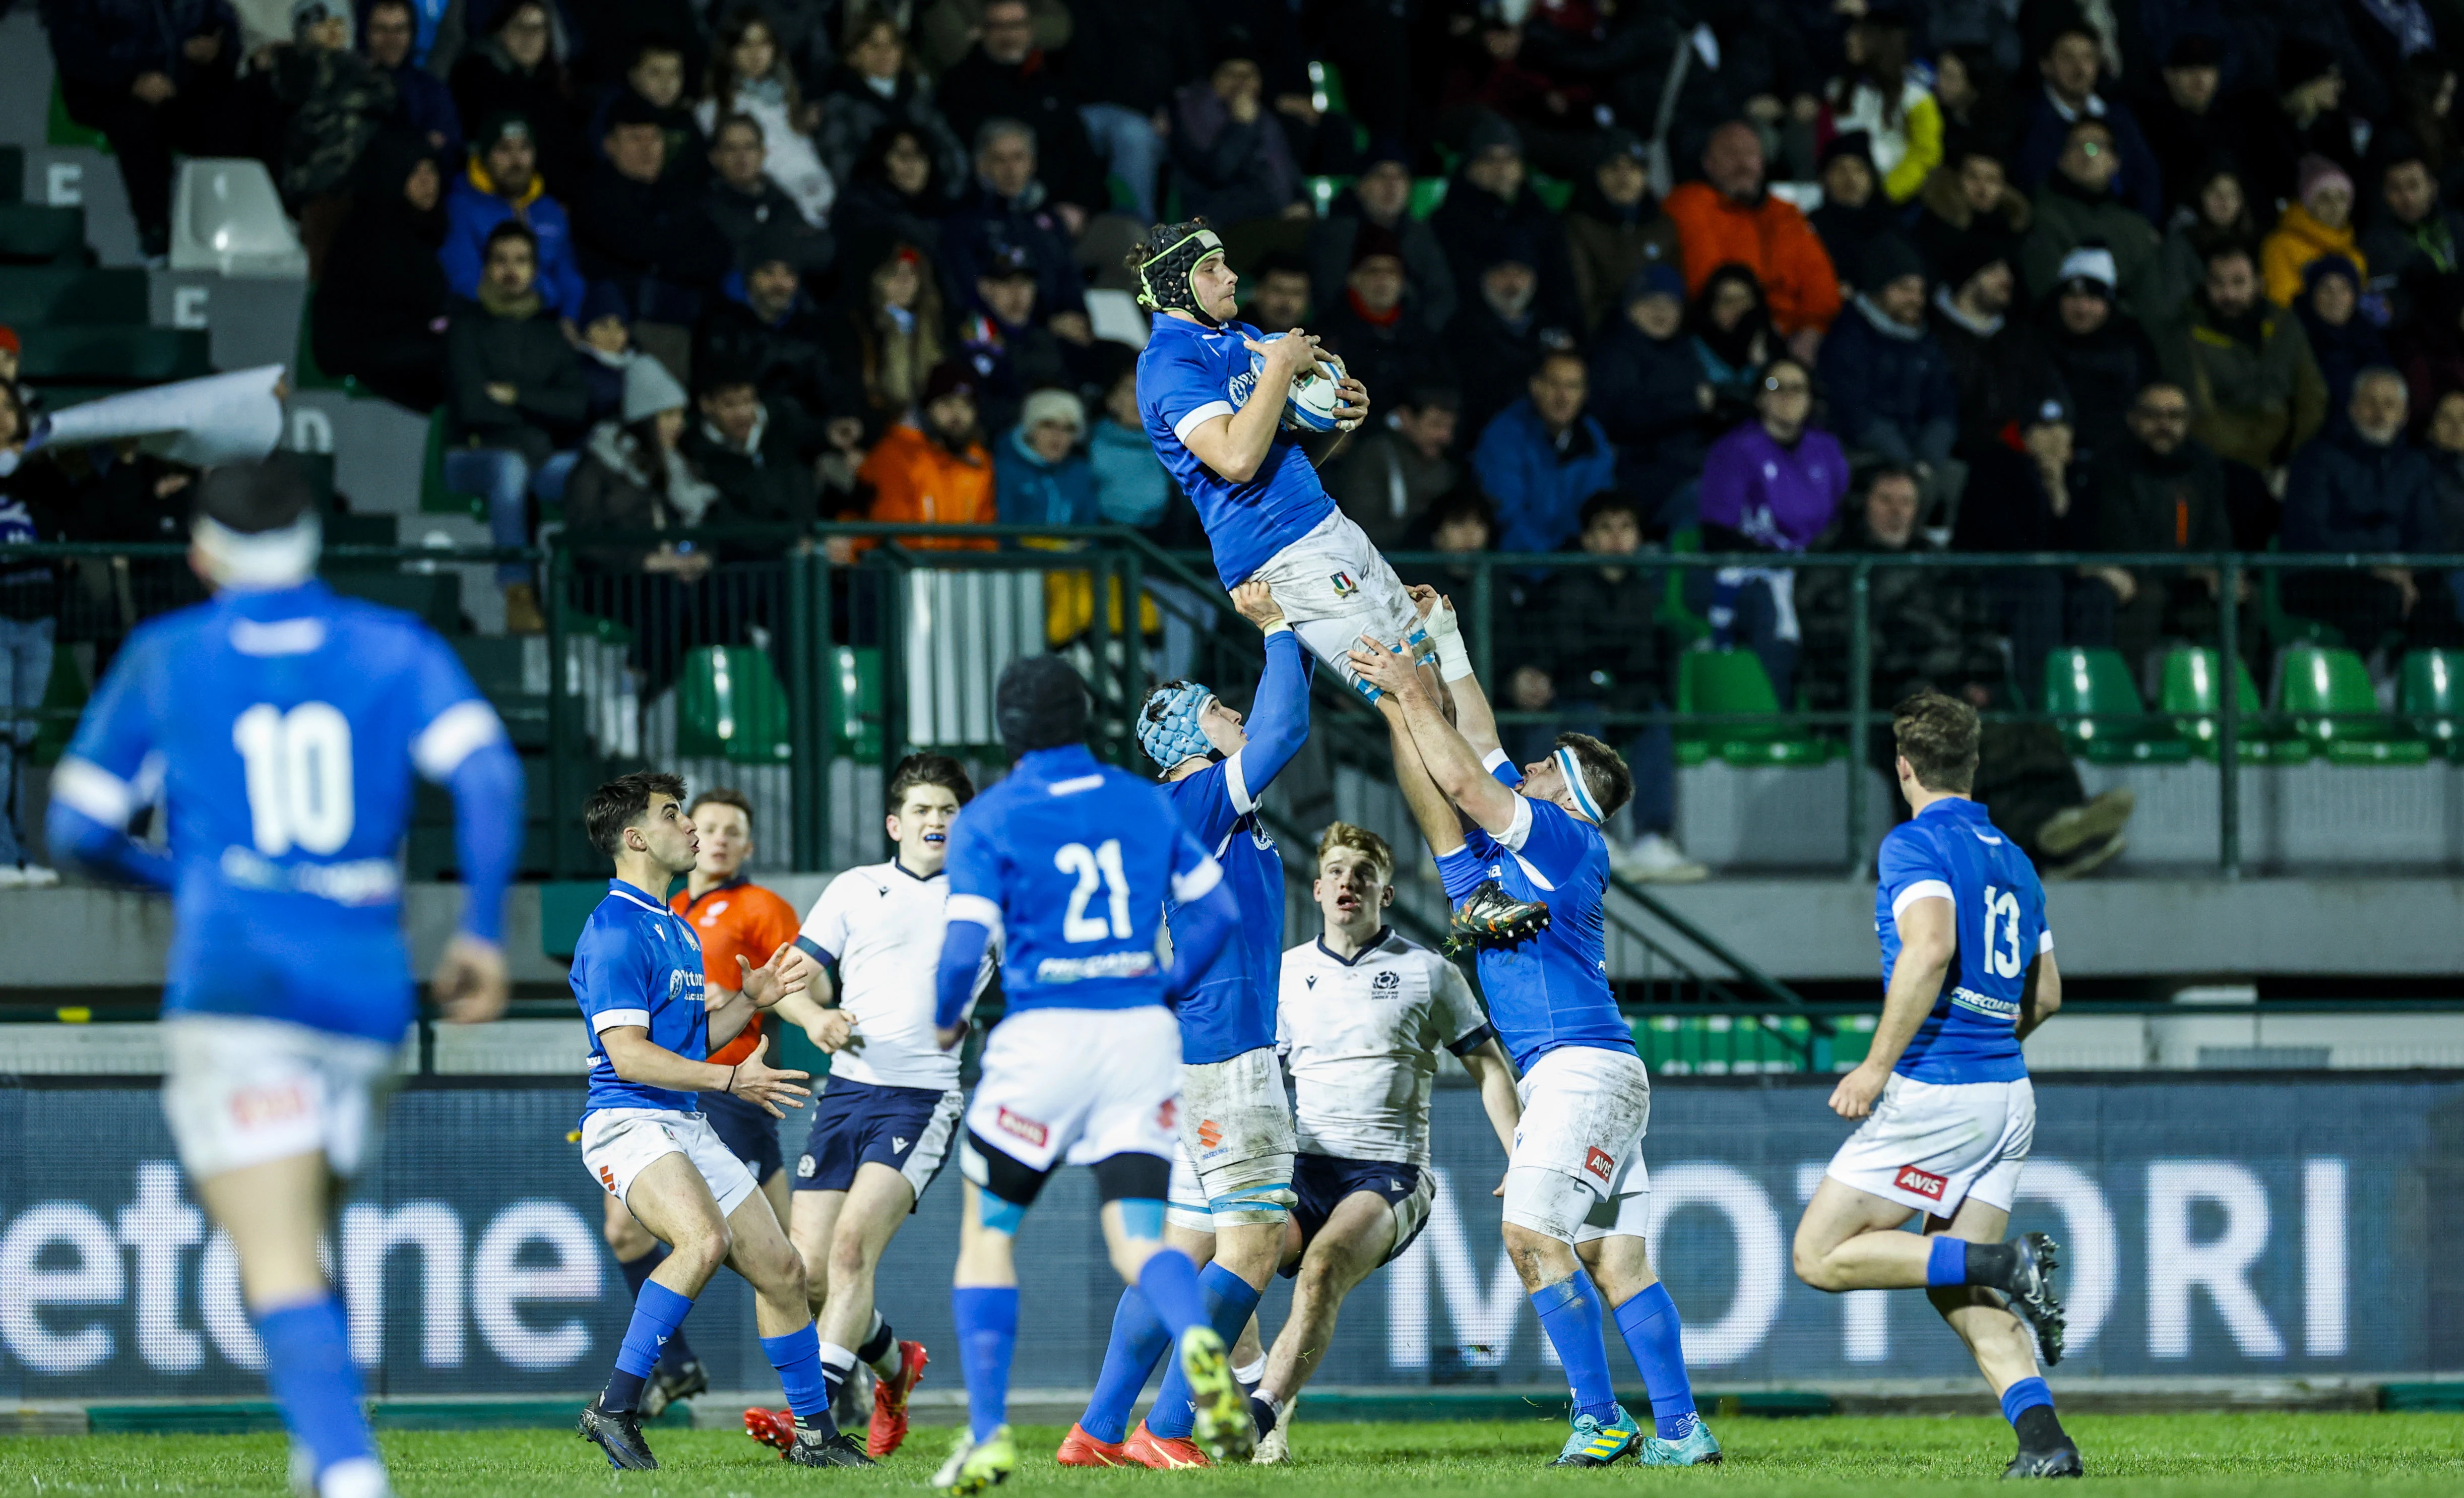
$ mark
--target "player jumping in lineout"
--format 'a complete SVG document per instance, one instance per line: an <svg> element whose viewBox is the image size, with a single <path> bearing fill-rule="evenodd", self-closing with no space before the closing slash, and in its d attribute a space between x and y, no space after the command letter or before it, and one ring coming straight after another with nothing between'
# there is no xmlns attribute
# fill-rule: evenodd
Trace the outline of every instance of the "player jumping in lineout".
<svg viewBox="0 0 2464 1498"><path fill-rule="evenodd" d="M1971 1352L2019 1442L2006 1477L2078 1477L2084 1471L2079 1451L2058 1421L2036 1358L2050 1366L2060 1359L2065 1318L2052 1283L2057 1246L2041 1232L2002 1241L2033 1135L2035 1106L2019 1042L2060 1008L2060 986L2041 886L2030 861L1969 796L1978 760L1979 718L1968 703L1928 692L1901 702L1893 714L1898 785L1914 813L1881 843L1875 914L1887 992L1867 1058L1837 1084L1829 1104L1841 1117L1863 1122L1834 1157L1796 1230L1792 1259L1798 1277L1819 1290L1920 1288ZM1922 1213L1923 1236L1898 1230Z"/></svg>
<svg viewBox="0 0 2464 1498"><path fill-rule="evenodd" d="M1684 1366L1679 1312L1648 1263L1649 1184L1640 1146L1649 1119L1650 1081L1606 980L1601 903L1608 877L1603 824L1632 796L1632 774L1613 748L1584 734L1559 734L1552 754L1516 773L1498 745L1493 714L1472 672L1447 605L1437 599L1428 619L1454 720L1426 679L1379 637L1365 638L1353 650L1354 669L1383 693L1377 702L1393 735L1398 782L1456 902L1494 883L1515 900L1545 907L1547 922L1486 940L1476 960L1493 1024L1520 1070L1522 1109L1504 1190L1504 1244L1573 1387L1573 1429L1553 1465L1599 1467L1630 1456L1650 1466L1717 1464L1721 1447L1697 1414ZM1614 1397L1603 1323L1612 1314L1650 1391L1654 1428L1648 1435Z"/></svg>
<svg viewBox="0 0 2464 1498"><path fill-rule="evenodd" d="M1376 833L1337 822L1321 836L1312 893L1324 921L1323 935L1282 954L1276 1030L1293 1079L1299 1150L1293 1175L1296 1201L1282 1272L1296 1278L1290 1311L1274 1342L1258 1396L1279 1414L1253 1459L1264 1465L1289 1461L1288 1434L1300 1394L1331 1344L1341 1302L1371 1273L1403 1254L1426 1223L1437 1189L1429 1151L1431 1088L1441 1049L1456 1055L1477 1085L1485 1112L1509 1157L1521 1111L1513 1069L1461 969L1441 956L1404 938L1384 923L1383 912L1393 901L1393 852Z"/></svg>
<svg viewBox="0 0 2464 1498"><path fill-rule="evenodd" d="M1005 1405L1020 1311L1013 1237L1053 1169L1066 1161L1093 1167L1109 1255L1123 1280L1136 1284L1178 1346L1178 1364L1197 1404L1194 1438L1218 1462L1247 1457L1254 1439L1245 1399L1207 1314L1192 1260L1161 1241L1180 1085L1180 1033L1170 1008L1231 938L1240 915L1219 862L1183 828L1162 790L1097 761L1085 744L1090 704L1084 683L1061 660L1043 655L1013 662L996 683L997 726L1016 765L957 818L950 839L947 931L936 975L936 1024L944 1049L957 1046L986 951L1003 942L1007 1014L987 1040L960 1156L966 1189L952 1304L969 1398L969 1424L933 1483L943 1493L973 1493L1005 1480L1018 1465ZM1155 955L1165 899L1178 905L1169 965Z"/></svg>
<svg viewBox="0 0 2464 1498"><path fill-rule="evenodd" d="M189 562L214 599L143 624L114 661L52 781L51 847L99 877L174 892L175 935L163 1002L164 1103L170 1133L203 1206L235 1249L249 1319L265 1352L265 1377L291 1434L293 1487L326 1498L381 1498L389 1490L365 1415L343 1312L319 1260L319 1238L333 1228L342 1183L366 1164L377 1123L377 1084L392 1069L413 1012L413 980L401 928L400 848L417 777L451 787L466 902L459 927L434 970L435 998L451 1021L489 1021L504 1007L503 899L522 830L522 773L496 716L445 643L411 616L335 595L314 579L321 530L306 483L285 460L209 469L199 486ZM167 857L127 835L133 815L158 802L169 818Z"/></svg>
<svg viewBox="0 0 2464 1498"><path fill-rule="evenodd" d="M569 981L590 1033L588 1086L581 1127L584 1166L670 1251L643 1285L605 1390L579 1416L579 1435L598 1444L615 1469L651 1469L659 1465L639 1428L638 1408L661 1347L680 1328L704 1286L722 1265L736 1269L754 1289L756 1330L794 1411L796 1439L785 1460L803 1466L870 1466L870 1458L833 1423L800 1260L747 1166L724 1145L697 1106L698 1091L732 1092L782 1118L778 1103L800 1108L808 1073L767 1067L765 1039L740 1063L723 1067L706 1060L713 1040L700 944L692 928L656 897L674 878L694 867L697 839L683 811L683 781L671 774L640 771L602 784L585 800L583 820L592 846L612 861L615 875L579 937ZM755 1008L771 1008L787 990L780 973L792 948L782 946L758 970L739 955L740 993Z"/></svg>
<svg viewBox="0 0 2464 1498"><path fill-rule="evenodd" d="M1167 1242L1204 1265L1199 1280L1214 1330L1229 1342L1240 1336L1283 1252L1291 1202L1295 1136L1274 1044L1274 983L1284 928L1284 870L1273 840L1257 818L1260 798L1304 744L1309 730L1309 670L1298 640L1265 584L1252 579L1232 590L1234 607L1265 632L1265 664L1247 721L1194 682L1169 682L1150 694L1137 718L1138 742L1163 773L1164 793L1189 830L1220 862L1239 914L1239 933L1197 978L1177 1009L1182 1061L1179 1142L1168 1199ZM1207 1455L1190 1439L1195 1413L1185 1380L1169 1369L1147 1420L1124 1435L1133 1405L1170 1340L1154 1306L1133 1286L1120 1298L1094 1396L1056 1454L1061 1465L1170 1467L1209 1465ZM1184 916L1169 912L1177 943ZM1270 1429L1270 1406L1252 1413Z"/></svg>
<svg viewBox="0 0 2464 1498"><path fill-rule="evenodd" d="M883 1253L951 1155L962 1107L957 1056L941 1047L935 1028L935 972L943 942L949 887L945 867L949 828L975 792L964 766L947 755L920 753L904 758L889 775L884 828L897 848L891 861L848 870L831 882L807 915L785 972L831 1006L825 1017L835 1032L814 1029L833 1057L803 1154L796 1163L792 1237L804 1265L833 1395L862 1362L876 1376L867 1450L877 1459L901 1445L908 1430L907 1399L929 1361L922 1343L899 1340L874 1304L874 1274ZM793 1438L790 1411L747 1410L747 1432L781 1449ZM993 977L989 955L979 971L978 993Z"/></svg>

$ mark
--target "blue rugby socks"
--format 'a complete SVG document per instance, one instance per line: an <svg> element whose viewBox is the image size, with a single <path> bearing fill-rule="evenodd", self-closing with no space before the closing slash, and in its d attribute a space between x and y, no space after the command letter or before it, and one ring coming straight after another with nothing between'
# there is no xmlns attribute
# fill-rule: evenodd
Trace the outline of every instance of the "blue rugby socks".
<svg viewBox="0 0 2464 1498"><path fill-rule="evenodd" d="M1005 1407L1018 1324L1019 1291L1015 1286L999 1287L958 1287L953 1289L954 1317L960 1345L961 1363L969 1398L971 1436L979 1443L990 1439L1005 1421Z"/></svg>
<svg viewBox="0 0 2464 1498"><path fill-rule="evenodd" d="M1199 1285L1208 1311L1208 1322L1228 1345L1238 1338L1263 1293L1219 1264L1209 1263L1199 1274ZM1195 1424L1194 1399L1177 1357L1169 1360L1161 1388L1145 1422L1150 1432L1160 1439L1188 1439Z"/></svg>
<svg viewBox="0 0 2464 1498"><path fill-rule="evenodd" d="M629 1260L619 1260L618 1267L626 1281L630 1295L636 1302L654 1269L669 1256L667 1246L655 1245L649 1252ZM694 1359L694 1354L679 1330L671 1335L661 1351L656 1366L673 1373Z"/></svg>
<svg viewBox="0 0 2464 1498"><path fill-rule="evenodd" d="M1116 1309L1102 1367L1092 1398L1078 1424L1096 1441L1116 1444L1126 1439L1129 1416L1149 1375L1173 1340L1143 1291L1134 1286L1125 1289Z"/></svg>
<svg viewBox="0 0 2464 1498"><path fill-rule="evenodd" d="M674 1335L693 1308L693 1300L652 1280L646 1282L636 1298L634 1311L615 1360L615 1367L602 1398L602 1410L613 1414L628 1414L637 1410L648 1378L656 1365L662 1349Z"/></svg>
<svg viewBox="0 0 2464 1498"><path fill-rule="evenodd" d="M1209 1323L1205 1300L1199 1289L1196 1267L1188 1256L1177 1248L1164 1247L1152 1254L1145 1262L1138 1278L1138 1289L1144 1293L1175 1341L1191 1327Z"/></svg>
<svg viewBox="0 0 2464 1498"><path fill-rule="evenodd" d="M2020 1245L2013 1243L1975 1243L1940 1233L1929 1240L1925 1282L1927 1288L1968 1286L2007 1287L2019 1268Z"/></svg>
<svg viewBox="0 0 2464 1498"><path fill-rule="evenodd" d="M313 1300L253 1313L266 1359L266 1379L293 1438L310 1452L319 1477L341 1464L361 1461L376 1467L377 1450L362 1406L363 1379L350 1355L347 1325L341 1303L329 1291Z"/></svg>
<svg viewBox="0 0 2464 1498"><path fill-rule="evenodd" d="M1648 1389L1657 1436L1665 1441L1683 1441L1697 1424L1696 1407L1684 1366L1680 1315L1663 1284L1656 1282L1618 1306L1615 1319Z"/></svg>
<svg viewBox="0 0 2464 1498"><path fill-rule="evenodd" d="M764 1354L778 1373L790 1408L800 1429L812 1430L825 1440L838 1434L829 1413L831 1390L827 1380L815 1327L809 1323L792 1332L759 1338Z"/></svg>
<svg viewBox="0 0 2464 1498"><path fill-rule="evenodd" d="M2013 1424L2022 1452L2040 1452L2073 1444L2057 1420L2050 1389L2042 1377L2034 1376L2015 1381L2003 1392L2000 1400L2006 1419Z"/></svg>
<svg viewBox="0 0 2464 1498"><path fill-rule="evenodd" d="M1617 1403L1608 1366L1601 1302L1588 1275L1579 1269L1568 1280L1531 1293L1529 1299L1569 1379L1576 1417L1590 1415L1605 1423L1615 1417Z"/></svg>

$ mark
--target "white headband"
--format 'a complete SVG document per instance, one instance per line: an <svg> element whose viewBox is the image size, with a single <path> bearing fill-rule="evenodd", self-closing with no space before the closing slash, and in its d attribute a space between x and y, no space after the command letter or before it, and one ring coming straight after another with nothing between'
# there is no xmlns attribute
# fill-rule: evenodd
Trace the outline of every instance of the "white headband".
<svg viewBox="0 0 2464 1498"><path fill-rule="evenodd" d="M313 575L321 546L321 519L311 511L290 525L253 534L240 533L202 516L192 523L191 542L210 562L218 588L269 589L295 586Z"/></svg>
<svg viewBox="0 0 2464 1498"><path fill-rule="evenodd" d="M1574 800L1578 811L1595 826L1604 825L1606 819L1595 797L1592 793L1577 758L1571 747L1558 747L1552 756Z"/></svg>

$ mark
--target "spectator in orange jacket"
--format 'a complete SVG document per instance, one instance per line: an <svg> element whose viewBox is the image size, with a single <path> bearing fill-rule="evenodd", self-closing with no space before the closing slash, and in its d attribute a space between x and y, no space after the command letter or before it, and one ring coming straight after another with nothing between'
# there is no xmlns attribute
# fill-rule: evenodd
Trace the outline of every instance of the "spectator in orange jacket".
<svg viewBox="0 0 2464 1498"><path fill-rule="evenodd" d="M978 430L975 370L965 363L949 360L933 368L921 403L922 428L904 420L891 428L859 468L857 479L872 493L866 518L877 521L919 521L938 525L988 524L997 520L993 462ZM900 544L918 549L993 549L997 543L988 538L898 537Z"/></svg>
<svg viewBox="0 0 2464 1498"><path fill-rule="evenodd" d="M1752 268L1765 290L1773 322L1801 359L1808 357L1841 305L1837 274L1820 241L1798 209L1767 193L1763 146L1751 126L1735 121L1713 132L1702 157L1706 181L1684 184L1668 194L1663 210L1677 225L1689 293L1699 292L1715 268L1734 261Z"/></svg>

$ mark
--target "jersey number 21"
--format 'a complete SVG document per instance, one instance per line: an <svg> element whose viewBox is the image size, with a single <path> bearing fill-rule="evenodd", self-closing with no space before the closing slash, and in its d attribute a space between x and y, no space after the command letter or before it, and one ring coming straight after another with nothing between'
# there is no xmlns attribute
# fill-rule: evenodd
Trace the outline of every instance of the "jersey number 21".
<svg viewBox="0 0 2464 1498"><path fill-rule="evenodd" d="M315 855L332 854L347 843L355 823L350 722L329 703L310 701L286 711L263 702L248 708L235 719L231 738L243 760L255 850L269 857L279 857L296 848Z"/></svg>
<svg viewBox="0 0 2464 1498"><path fill-rule="evenodd" d="M1070 943L1093 942L1107 938L1127 939L1132 934L1129 908L1129 895L1118 839L1108 840L1092 849L1081 843L1065 844L1054 855L1055 869L1078 878L1065 914L1064 938ZM1108 893L1109 921L1101 915L1088 915L1087 910L1100 884Z"/></svg>

